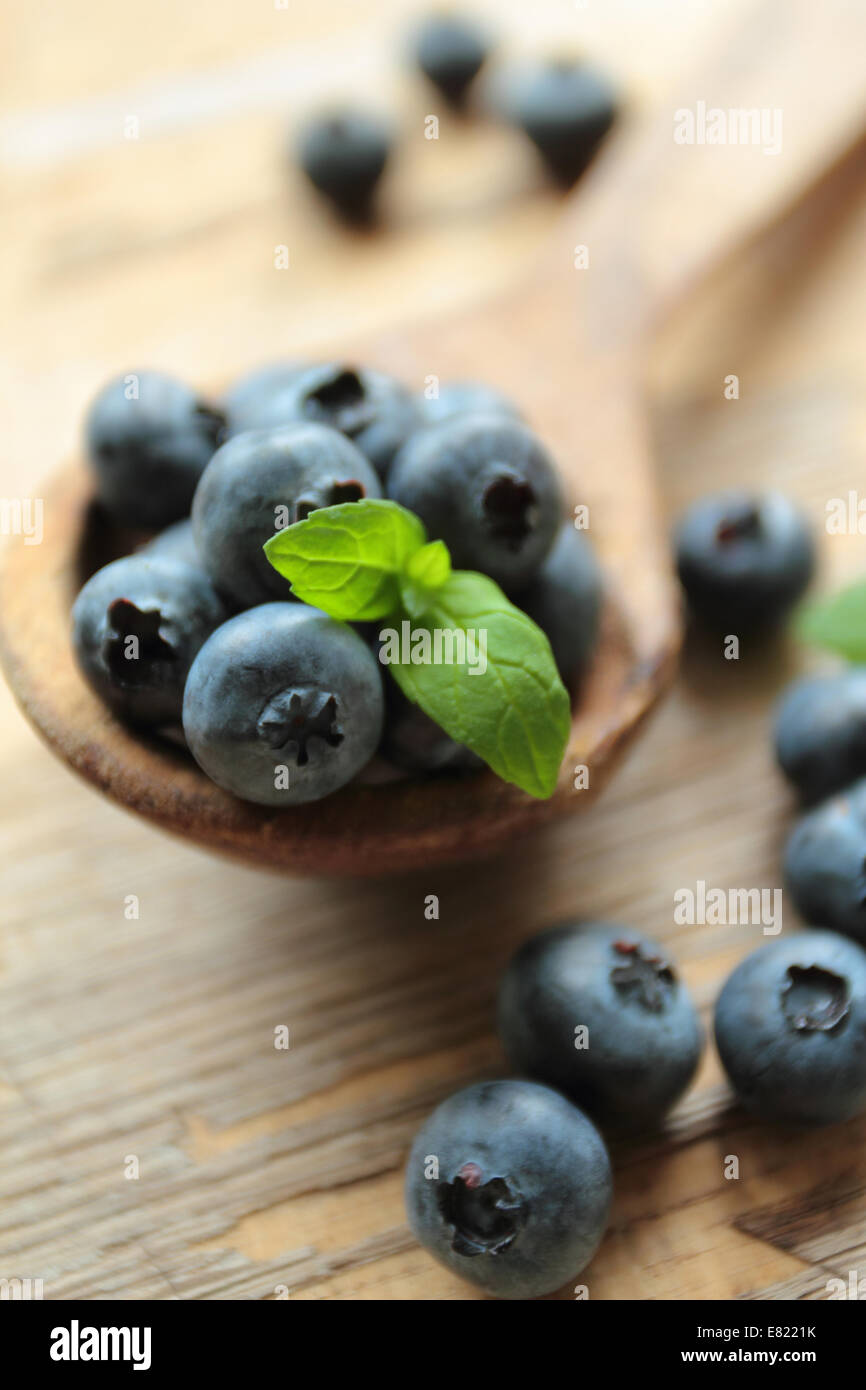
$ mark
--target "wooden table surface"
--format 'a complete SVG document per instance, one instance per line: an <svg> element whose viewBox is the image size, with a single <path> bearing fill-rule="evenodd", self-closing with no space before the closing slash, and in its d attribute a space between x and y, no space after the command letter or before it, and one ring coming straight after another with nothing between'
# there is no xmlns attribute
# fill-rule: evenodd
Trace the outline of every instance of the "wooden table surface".
<svg viewBox="0 0 866 1390"><path fill-rule="evenodd" d="M668 942L706 1018L726 971L761 939L760 927L675 926L674 893L687 886L778 888L780 849L794 808L767 748L770 701L806 657L785 640L734 661L690 639L679 684L598 806L503 861L376 882L291 881L220 862L118 812L54 761L0 690L0 803L3 885L0 910L0 1278L43 1278L45 1298L463 1299L478 1296L427 1258L405 1227L400 1171L411 1134L427 1110L459 1085L506 1069L491 1023L496 976L514 947L538 929L570 914L623 920ZM394 49L412 6L392 0L292 0L289 6L159 0L148 6L6 0L8 41L0 53L0 167L6 212L0 282L3 496L39 496L39 480L76 447L82 407L109 374L149 363L212 383L259 362L470 299L510 282L530 258L561 206L521 143L492 124L443 121L439 142L423 141L423 118L436 104L400 67ZM866 422L864 196L851 184L812 221L747 255L683 317L652 357L658 461L671 514L700 491L743 480L781 486L798 496L822 532L826 502L862 485ZM823 1298L828 1279L866 1268L866 1121L795 1137L766 1129L734 1108L710 1048L697 1083L660 1136L615 1147L616 1193L609 1236L585 1277L592 1299ZM739 4L591 4L480 4L514 51L580 44L610 68L636 108L675 86L674 74ZM404 135L379 236L351 236L334 226L280 161L286 122L327 90L357 94L399 111ZM866 540L824 536L823 587L863 569ZM724 376L739 375L740 399L724 399ZM290 269L274 270L275 246L289 246ZM427 895L439 895L439 921L425 920ZM726 1155L739 1157L739 1180L724 1179ZM290 1029L290 1050L273 1047L278 1027Z"/></svg>

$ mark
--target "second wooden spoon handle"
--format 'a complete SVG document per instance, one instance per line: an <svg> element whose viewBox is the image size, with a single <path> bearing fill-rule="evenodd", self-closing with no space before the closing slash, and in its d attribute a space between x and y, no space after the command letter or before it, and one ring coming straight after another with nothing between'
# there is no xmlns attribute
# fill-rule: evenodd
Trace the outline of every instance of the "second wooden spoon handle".
<svg viewBox="0 0 866 1390"><path fill-rule="evenodd" d="M853 146L866 132L866 4L859 0L760 0L721 41L704 63L674 84L669 99L650 120L615 137L577 194L567 229L575 245L586 245L591 268L580 305L588 340L596 349L606 341L621 346L679 300L691 285L768 223L772 223Z"/></svg>

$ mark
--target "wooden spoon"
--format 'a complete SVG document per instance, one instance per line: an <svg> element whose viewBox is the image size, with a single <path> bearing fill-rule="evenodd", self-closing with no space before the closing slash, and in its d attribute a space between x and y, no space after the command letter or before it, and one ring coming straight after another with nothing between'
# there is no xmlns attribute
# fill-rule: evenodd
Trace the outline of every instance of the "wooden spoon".
<svg viewBox="0 0 866 1390"><path fill-rule="evenodd" d="M304 873L373 875L499 850L535 826L585 807L604 785L617 760L671 679L680 640L679 604L649 451L642 379L656 328L700 280L805 198L820 195L822 174L863 146L862 54L866 48L866 15L846 0L771 0L750 11L750 24L716 46L705 68L682 82L653 120L620 131L583 181L538 272L501 301L371 342L336 346L341 359L375 363L407 379L467 377L489 381L513 396L560 462L571 502L590 506L590 532L606 570L608 594L599 647L574 712L571 737L555 796L539 803L491 774L353 785L319 804L277 811L241 803L208 781L181 749L131 733L106 711L79 676L69 642L69 609L83 577L124 549L124 539L100 526L84 465L69 466L51 480L44 495L44 539L40 546L9 545L0 576L0 656L19 703L48 743L78 772L124 806L211 849L268 867ZM782 112L782 152L767 154L760 145L678 144L673 137L678 109L699 114L698 106ZM574 790L577 767L588 769L588 788Z"/></svg>

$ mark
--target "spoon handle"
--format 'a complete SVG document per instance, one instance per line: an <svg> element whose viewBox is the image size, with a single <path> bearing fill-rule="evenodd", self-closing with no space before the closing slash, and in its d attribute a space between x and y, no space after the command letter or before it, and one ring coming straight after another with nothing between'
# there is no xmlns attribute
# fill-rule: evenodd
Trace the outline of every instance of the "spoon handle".
<svg viewBox="0 0 866 1390"><path fill-rule="evenodd" d="M578 245L586 245L591 269L581 301L581 316L592 351L637 341L714 268L812 193L820 193L823 176L866 140L866 4L859 0L759 0L722 36L694 69L674 82L668 96L648 120L627 125L587 176L566 222L569 257Z"/></svg>

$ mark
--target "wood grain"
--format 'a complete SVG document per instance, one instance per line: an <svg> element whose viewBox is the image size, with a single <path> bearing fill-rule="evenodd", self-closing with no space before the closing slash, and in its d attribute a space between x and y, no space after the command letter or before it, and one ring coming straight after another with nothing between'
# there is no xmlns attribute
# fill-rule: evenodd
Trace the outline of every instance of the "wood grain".
<svg viewBox="0 0 866 1390"><path fill-rule="evenodd" d="M724 973L761 938L759 928L674 925L673 892L685 885L778 887L780 848L794 807L773 769L767 739L770 700L805 658L786 643L730 661L690 638L679 687L591 814L527 840L512 859L467 869L423 869L388 884L286 881L209 857L126 816L74 780L39 744L4 691L0 708L3 887L0 911L0 1277L44 1277L46 1298L272 1298L285 1285L294 1299L464 1299L476 1297L415 1247L403 1222L400 1169L411 1132L428 1107L460 1083L505 1069L491 1026L494 979L512 949L537 929L571 913L621 918L666 940L706 1016ZM296 344L399 319L408 266L422 301L455 301L507 282L532 254L559 207L501 133L486 128L438 149L439 173L402 171L391 189L395 205L413 209L383 241L358 243L330 227L295 188L287 210L271 159L282 116L263 109L141 143L80 151L54 166L4 168L15 211L0 288L5 322L17 325L2 362L9 426L1 467L5 496L27 492L73 446L82 400L138 345L141 358L213 379ZM866 427L862 326L866 304L866 204L849 185L829 208L825 227L795 230L741 258L679 322L654 357L654 432L669 516L700 491L736 481L787 487L822 529L826 500L861 486ZM864 1122L796 1138L767 1130L732 1109L713 1052L663 1137L617 1150L613 1229L587 1275L592 1298L826 1298L827 1280L863 1263ZM39 15L20 9L28 40L6 101L33 112L127 84L160 70L172 27L175 75L264 49L269 37L237 7L215 5L208 39L197 34L193 7L164 7L110 74L46 54ZM662 90L685 43L710 45L723 13L669 4L640 24L617 6L590 7L591 34L638 96ZM863 570L863 537L824 537L824 587ZM268 260L288 220L305 269L287 290ZM437 212L452 158L464 191ZM122 12L88 0L91 33ZM338 305L326 291L336 256L346 290ZM519 38L526 12L511 4L501 8ZM470 197L478 152L491 181ZM274 1051L273 1028L290 1027L290 1051ZM721 1176L728 1153L740 1156L739 1182ZM724 376L740 375L740 399L724 399ZM439 895L439 921L424 919L425 896ZM329 25L307 8L308 39ZM123 1177L128 1154L141 1160L138 1180ZM140 918L124 917L127 896L138 896Z"/></svg>

